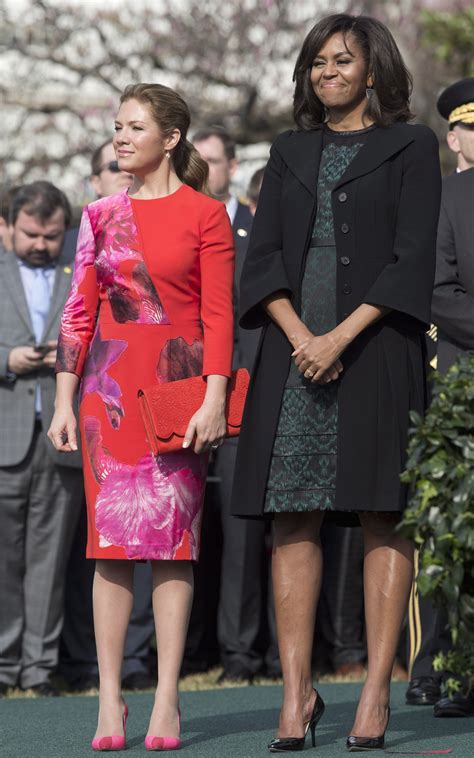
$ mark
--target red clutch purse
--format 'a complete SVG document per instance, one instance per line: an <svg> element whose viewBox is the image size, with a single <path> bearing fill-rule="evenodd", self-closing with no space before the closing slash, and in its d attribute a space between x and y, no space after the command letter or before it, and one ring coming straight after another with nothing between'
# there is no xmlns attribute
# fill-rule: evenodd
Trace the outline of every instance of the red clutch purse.
<svg viewBox="0 0 474 758"><path fill-rule="evenodd" d="M183 441L190 419L203 403L206 390L206 380L201 375L157 385L138 391L138 402L152 452L157 455L181 450ZM247 369L239 369L233 372L228 386L226 411L227 427L227 437L239 436L247 390L249 382L249 374Z"/></svg>

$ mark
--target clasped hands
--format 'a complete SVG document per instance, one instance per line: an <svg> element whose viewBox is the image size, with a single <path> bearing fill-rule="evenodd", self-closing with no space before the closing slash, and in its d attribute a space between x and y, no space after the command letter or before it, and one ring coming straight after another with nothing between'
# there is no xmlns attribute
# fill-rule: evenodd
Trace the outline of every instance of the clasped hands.
<svg viewBox="0 0 474 758"><path fill-rule="evenodd" d="M312 335L302 341L291 354L299 371L307 379L315 383L324 385L329 383L338 379L340 374L343 370L343 365L339 358L345 348L330 331L329 333L319 336Z"/></svg>

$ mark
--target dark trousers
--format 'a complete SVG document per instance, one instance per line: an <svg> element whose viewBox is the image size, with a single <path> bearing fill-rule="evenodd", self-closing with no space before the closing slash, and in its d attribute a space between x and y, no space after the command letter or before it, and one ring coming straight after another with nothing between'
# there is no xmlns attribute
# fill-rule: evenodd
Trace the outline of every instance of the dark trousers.
<svg viewBox="0 0 474 758"><path fill-rule="evenodd" d="M13 686L19 684L25 688L47 682L57 666L60 634L63 620L64 576L82 499L82 472L75 468L55 465L47 452L48 439L38 428L35 432L30 449L25 459L18 466L0 467L0 682Z"/></svg>
<svg viewBox="0 0 474 758"><path fill-rule="evenodd" d="M217 478L218 499L220 503L223 540L220 592L218 616L218 639L222 662L226 669L244 670L254 675L265 665L270 669L279 668L279 662L276 638L276 628L270 575L271 557L271 546L270 523L260 520L236 519L230 515L230 505L237 447L236 440L230 440L223 445L218 454L214 471Z"/></svg>
<svg viewBox="0 0 474 758"><path fill-rule="evenodd" d="M434 607L430 600L419 594L414 582L409 604L409 650L408 654L409 660L409 673L410 679L426 676L435 677L441 679L443 676L442 672L436 672L433 668L433 660L439 652L447 653L452 646L451 637L447 626L448 620L445 610Z"/></svg>
<svg viewBox="0 0 474 758"><path fill-rule="evenodd" d="M325 649L326 656L332 668L336 669L343 664L364 662L367 656L365 638L363 575L364 550L362 528L342 527L329 523L322 526L321 537L323 553L323 578L320 602L318 609L317 637Z"/></svg>
<svg viewBox="0 0 474 758"><path fill-rule="evenodd" d="M271 547L270 524L262 521L237 519L230 515L230 501L237 444L234 439L223 444L210 468L204 510L200 562L195 568L195 594L185 655L185 669L205 668L220 659L226 669L254 674L265 664L267 669L278 670L279 665L271 585L269 578Z"/></svg>
<svg viewBox="0 0 474 758"><path fill-rule="evenodd" d="M68 681L74 685L80 678L98 674L92 609L92 589L95 565L95 561L85 558L87 535L86 509L84 503L67 570L66 587L65 616L61 644L61 670ZM147 671L151 637L154 632L154 625L151 601L152 589L151 566L147 563L137 563L135 567L134 582L134 603L126 640L122 676L126 677L135 673L143 673Z"/></svg>

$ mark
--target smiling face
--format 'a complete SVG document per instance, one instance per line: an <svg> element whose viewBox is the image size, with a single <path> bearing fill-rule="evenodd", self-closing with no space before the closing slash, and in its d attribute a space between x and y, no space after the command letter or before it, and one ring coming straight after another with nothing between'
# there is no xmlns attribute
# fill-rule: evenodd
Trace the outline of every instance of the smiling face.
<svg viewBox="0 0 474 758"><path fill-rule="evenodd" d="M115 123L115 134L113 142L120 170L138 176L144 176L157 170L165 157L165 151L171 151L179 143L180 133L176 128L168 137L163 137L148 105L133 99L123 102L120 106Z"/></svg>
<svg viewBox="0 0 474 758"><path fill-rule="evenodd" d="M364 110L366 102L366 88L374 83L368 73L368 66L361 49L354 36L349 34L345 39L343 33L336 33L329 38L315 56L311 70L310 79L315 93L318 98L329 111L343 111L348 112L359 109Z"/></svg>

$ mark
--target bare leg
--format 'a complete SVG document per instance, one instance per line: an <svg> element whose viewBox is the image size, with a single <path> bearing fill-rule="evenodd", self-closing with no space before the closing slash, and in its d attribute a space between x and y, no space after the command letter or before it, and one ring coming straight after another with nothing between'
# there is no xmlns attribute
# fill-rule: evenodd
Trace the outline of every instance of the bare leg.
<svg viewBox="0 0 474 758"><path fill-rule="evenodd" d="M94 621L100 681L99 714L96 737L123 735L123 701L121 691L121 676L125 639L133 603L133 582L134 562L118 560L97 560L93 586L93 603Z"/></svg>
<svg viewBox="0 0 474 758"><path fill-rule="evenodd" d="M153 605L156 631L158 658L158 683L153 711L151 717L148 731L148 735L167 737L179 737L178 712L178 682L183 656L193 596L193 570L190 561L154 561L152 565L153 569Z"/></svg>
<svg viewBox="0 0 474 758"><path fill-rule="evenodd" d="M390 697L390 681L401 628L408 604L413 574L414 548L412 543L394 530L398 517L385 514L366 514L360 516L363 528L365 553L364 566L364 586L368 657L368 673L361 695L353 728L350 734L363 737L375 737L383 734L387 721L387 708Z"/></svg>
<svg viewBox="0 0 474 758"><path fill-rule="evenodd" d="M311 662L316 610L321 585L322 555L319 533L323 517L321 512L277 514L274 521L274 538L272 566L274 597L279 651L284 681L283 704L280 716L278 737L302 737L304 733L304 723L309 721L314 704Z"/></svg>

